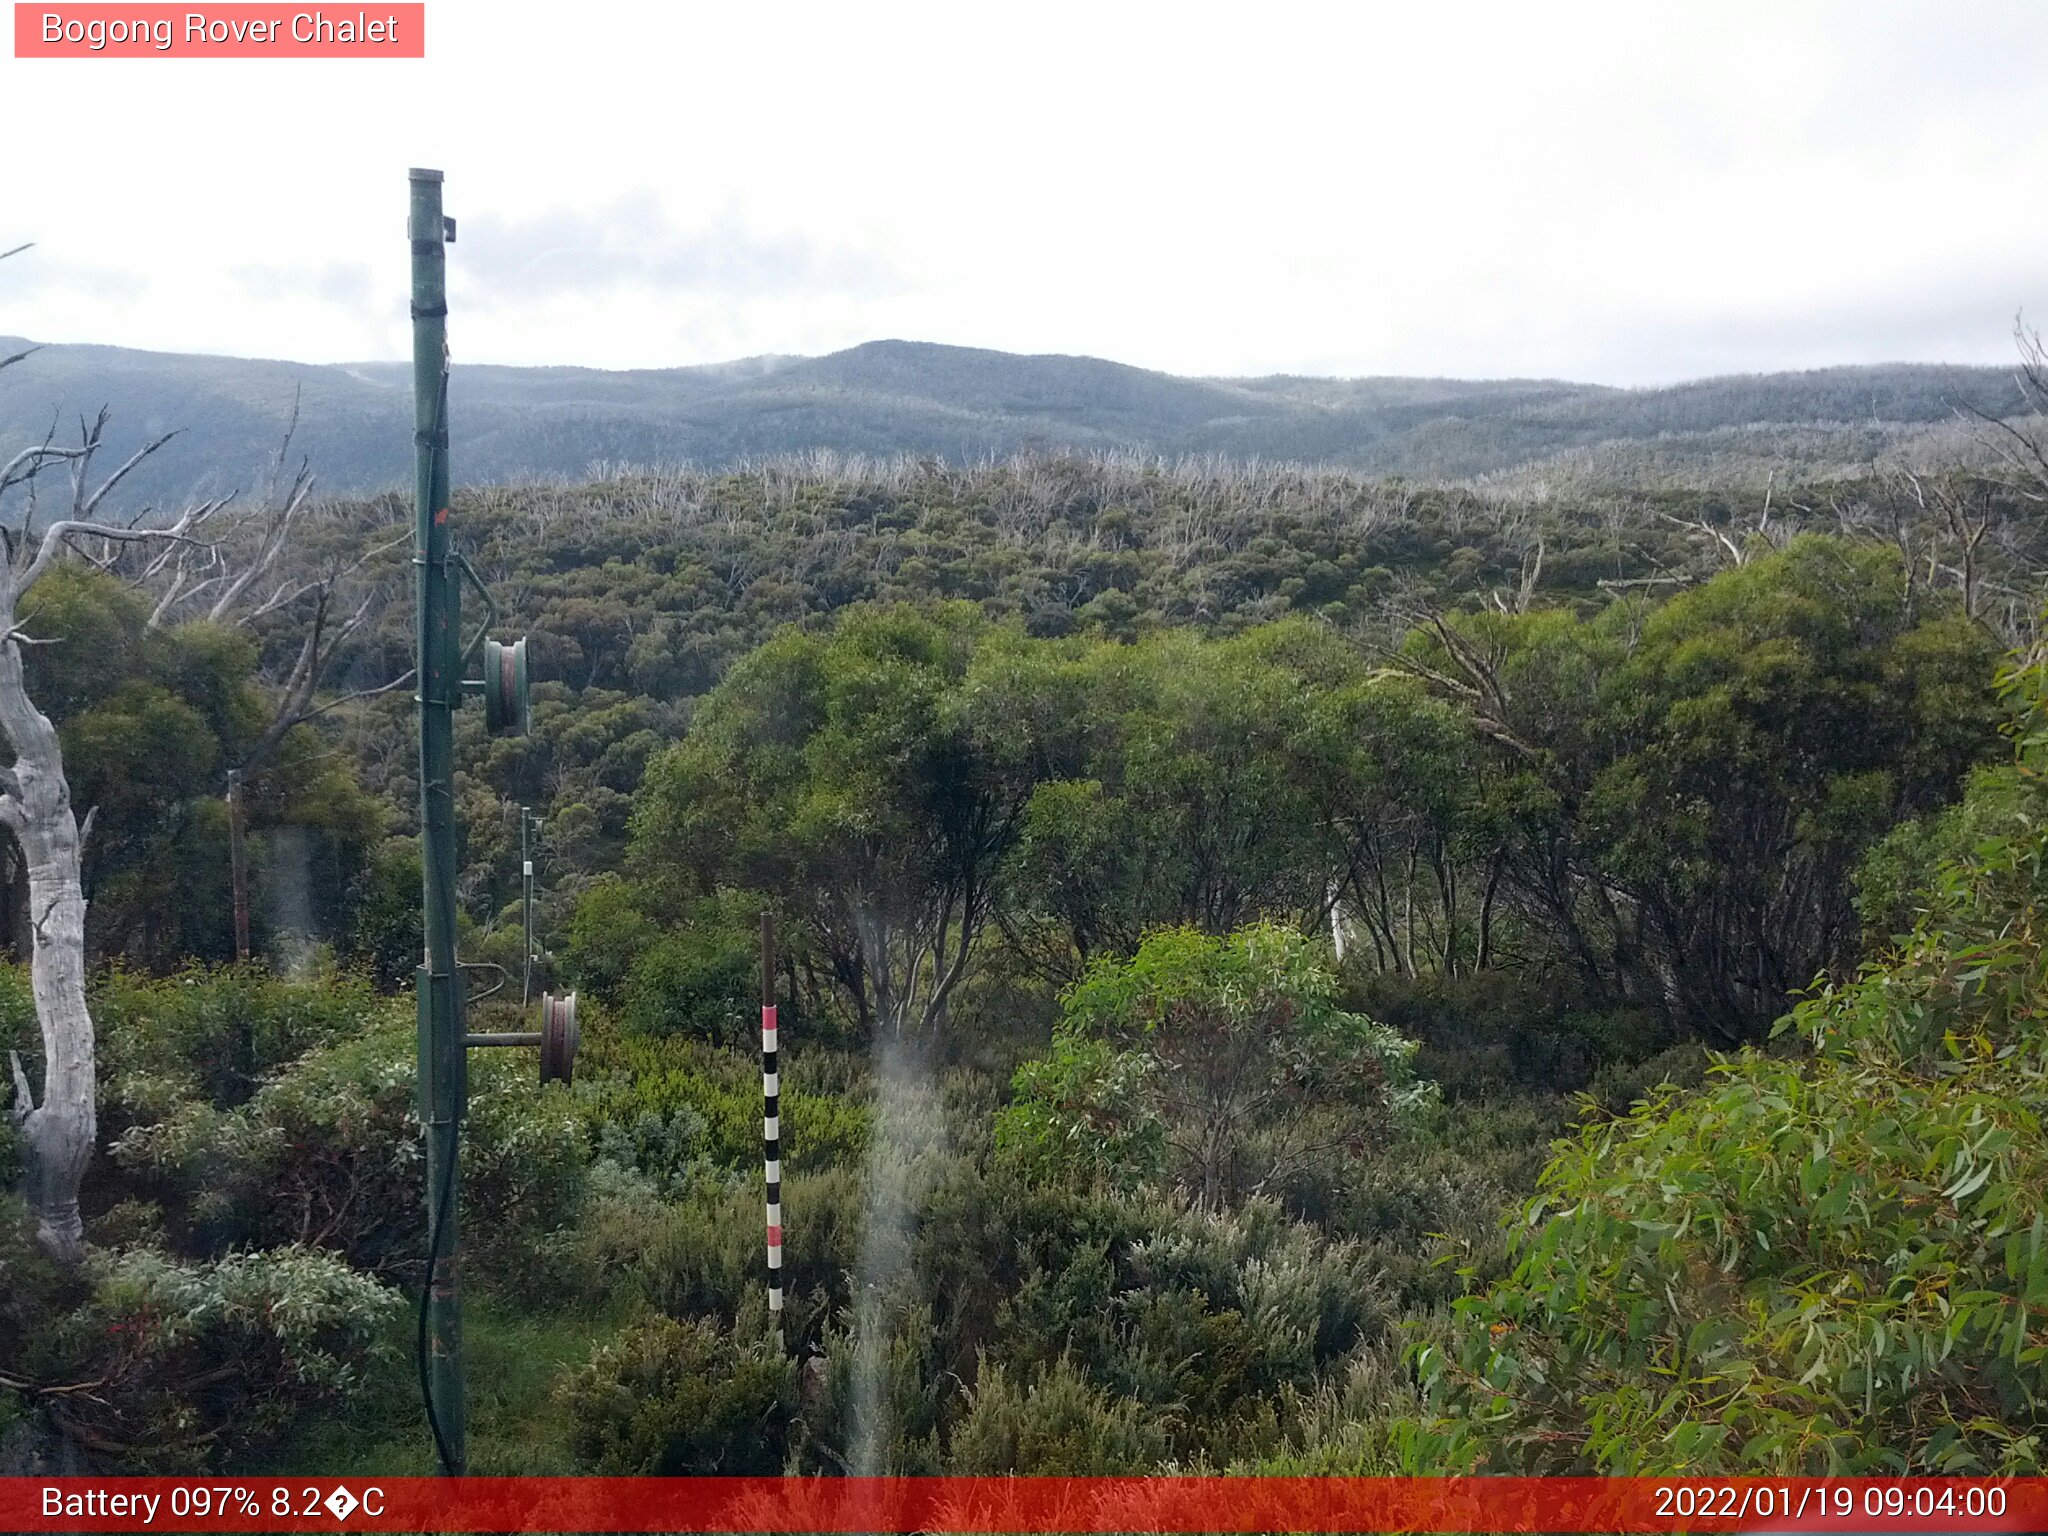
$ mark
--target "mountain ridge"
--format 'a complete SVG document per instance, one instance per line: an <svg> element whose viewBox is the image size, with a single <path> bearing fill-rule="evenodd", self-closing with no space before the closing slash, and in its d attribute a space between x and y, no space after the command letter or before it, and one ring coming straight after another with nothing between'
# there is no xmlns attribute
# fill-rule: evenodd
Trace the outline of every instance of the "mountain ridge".
<svg viewBox="0 0 2048 1536"><path fill-rule="evenodd" d="M1629 388L1551 379L1177 375L1075 354L1020 354L886 338L816 357L775 354L657 370L458 363L450 383L457 483L587 477L594 464L687 461L711 467L798 451L930 456L956 462L1026 451L1110 451L1290 460L1419 479L1502 478L1562 464L1625 464L1654 479L1663 463L1694 476L1794 443L1798 469L1834 473L1947 429L1965 406L2002 416L2020 408L2019 389L2006 369L1918 363L1848 365ZM297 403L293 456L306 455L327 491L367 493L410 482L410 363L386 361L323 364L48 343L0 377L0 451L41 439L52 424L110 408L109 457L174 428L182 435L137 481L140 494L164 496L252 485L273 458ZM37 344L0 337L4 352Z"/></svg>

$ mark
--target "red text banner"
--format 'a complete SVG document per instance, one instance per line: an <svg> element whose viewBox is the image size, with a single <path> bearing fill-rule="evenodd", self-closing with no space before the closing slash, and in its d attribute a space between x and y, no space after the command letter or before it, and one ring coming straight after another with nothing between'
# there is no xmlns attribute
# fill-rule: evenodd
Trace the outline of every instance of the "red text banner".
<svg viewBox="0 0 2048 1536"><path fill-rule="evenodd" d="M423 58L425 54L425 5L421 3L321 6L233 3L207 5L14 3L14 50L16 58Z"/></svg>
<svg viewBox="0 0 2048 1536"><path fill-rule="evenodd" d="M0 1478L0 1529L15 1532L878 1532L1527 1532L1962 1533L2048 1530L2048 1479L1635 1479L1468 1477L1404 1479L1245 1477L1013 1478L354 1478L348 1479Z"/></svg>

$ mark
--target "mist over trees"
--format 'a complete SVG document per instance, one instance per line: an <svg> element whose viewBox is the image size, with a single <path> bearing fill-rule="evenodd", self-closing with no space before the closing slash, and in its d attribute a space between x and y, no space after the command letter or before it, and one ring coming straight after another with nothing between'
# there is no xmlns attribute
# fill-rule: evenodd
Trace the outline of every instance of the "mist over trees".
<svg viewBox="0 0 2048 1536"><path fill-rule="evenodd" d="M960 466L1021 453L1211 455L1242 461L1304 462L1425 481L1486 479L1540 495L1616 486L1752 488L1773 469L1806 481L1857 475L1887 457L1933 467L1971 451L1961 415L2025 416L2030 403L2008 370L1905 364L1719 378L1633 391L1550 380L1182 378L1088 357L1033 356L887 340L816 358L772 357L699 367L628 371L464 365L451 376L452 464L468 484L547 478L581 483L601 464L736 466L801 452L927 457ZM0 453L40 439L51 421L110 408L117 454L174 424L184 432L178 450L139 472L135 493L165 502L257 484L272 446L297 414L300 444L328 490L368 494L409 482L410 376L405 363L319 365L50 344L36 349L38 390L0 392ZM0 336L0 354L30 344Z"/></svg>

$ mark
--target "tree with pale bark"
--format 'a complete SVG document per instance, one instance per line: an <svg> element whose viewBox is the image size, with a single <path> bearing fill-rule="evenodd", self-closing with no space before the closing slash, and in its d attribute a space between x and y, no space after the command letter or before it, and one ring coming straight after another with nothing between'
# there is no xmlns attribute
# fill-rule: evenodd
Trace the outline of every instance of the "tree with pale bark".
<svg viewBox="0 0 2048 1536"><path fill-rule="evenodd" d="M81 822L72 803L57 728L28 695L23 651L37 642L24 603L51 567L94 541L103 549L120 543L188 544L220 502L195 502L166 527L147 528L102 520L100 510L107 497L138 464L162 447L168 436L147 443L111 473L95 481L91 463L102 445L105 414L82 427L77 446L58 446L53 435L0 463L0 732L14 760L0 772L0 820L19 847L26 868L31 934L31 980L43 1051L43 1091L37 1096L17 1052L9 1055L15 1096L12 1113L25 1147L28 1190L42 1248L63 1263L77 1263L84 1249L78 1196L97 1136L94 1028L86 997L82 852L93 821L89 810ZM38 493L49 471L69 469L70 497L66 515L39 521ZM0 361L0 369L22 361L24 352ZM10 491L22 507L18 518L9 503Z"/></svg>
<svg viewBox="0 0 2048 1536"><path fill-rule="evenodd" d="M277 691L275 712L244 758L254 763L272 754L290 729L325 710L314 698L340 647L370 614L375 592L352 594L353 613L337 617L341 593L369 556L309 577L280 574L280 560L312 487L303 465L286 490L217 542L201 535L233 497L199 499L152 526L148 506L123 521L110 514L109 498L137 467L171 442L174 432L148 440L110 473L95 472L109 415L104 409L91 421L80 420L76 443L58 443L55 430L0 462L0 735L13 760L0 769L0 822L14 838L26 871L31 980L42 1047L40 1095L18 1053L10 1052L12 1116L24 1144L27 1191L43 1249L61 1262L76 1264L84 1250L79 1195L97 1136L95 1032L86 992L84 850L95 818L74 808L57 725L30 698L24 650L39 643L30 596L37 583L62 562L83 561L153 593L152 625L172 621L194 605L210 621L254 623L268 615L310 607L296 661ZM19 364L34 353L34 348L0 359L0 371ZM48 494L61 481L67 494Z"/></svg>

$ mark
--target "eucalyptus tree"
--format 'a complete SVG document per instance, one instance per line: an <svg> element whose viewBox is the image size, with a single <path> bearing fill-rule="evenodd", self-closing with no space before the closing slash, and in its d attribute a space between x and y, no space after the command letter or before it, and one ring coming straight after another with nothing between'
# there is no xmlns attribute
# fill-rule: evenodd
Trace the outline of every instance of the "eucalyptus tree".
<svg viewBox="0 0 2048 1536"><path fill-rule="evenodd" d="M991 916L998 867L1016 841L1029 792L1029 765L1011 730L1019 700L1008 689L978 687L972 664L990 628L965 604L928 609L847 609L830 632L787 630L740 663L704 702L686 739L651 762L635 817L631 857L641 888L670 912L721 886L768 893L797 918L864 1027L892 1033L927 1032L939 1026Z"/></svg>
<svg viewBox="0 0 2048 1536"><path fill-rule="evenodd" d="M76 1264L84 1252L79 1193L97 1132L95 1031L86 998L85 914L80 858L94 817L76 815L57 727L29 696L24 652L37 641L23 606L36 585L61 563L91 545L103 565L113 544L142 543L170 546L196 543L195 533L221 503L196 502L167 527L147 528L106 521L99 514L106 499L136 466L164 445L167 436L147 443L112 472L96 479L91 466L104 441L105 413L81 430L77 445L60 446L51 438L21 449L0 465L0 728L13 759L0 773L0 821L18 845L26 869L31 935L31 980L42 1046L42 1092L38 1098L18 1054L10 1051L14 1119L25 1146L27 1182L40 1246L61 1262ZM38 522L38 492L48 472L68 469L71 490L63 515ZM16 354L0 366L16 364L28 354Z"/></svg>
<svg viewBox="0 0 2048 1536"><path fill-rule="evenodd" d="M1266 915L1315 930L1326 922L1343 861L1326 812L1330 743L1313 739L1314 712L1330 681L1288 661L1288 649L1313 643L1305 630L1291 627L1212 642L1183 629L1154 634L1135 642L1040 642L1040 663L1066 707L1038 736L1039 768L1009 886L1004 919L1014 941L1055 979L1071 979L1098 953L1131 953L1149 929L1172 924L1223 934ZM1361 670L1357 653L1339 645L1338 669Z"/></svg>
<svg viewBox="0 0 2048 1536"><path fill-rule="evenodd" d="M1901 820L1942 806L1998 742L1990 680L1994 645L1945 592L1911 601L1906 575L1892 550L1807 534L1655 606L1626 600L1587 620L1565 610L1441 616L1412 638L1404 664L1462 705L1499 766L1506 877L1523 912L1597 991L1664 1008L1689 1027L1730 1045L1757 1038L1820 973L1850 963L1858 935L1850 878L1867 850Z"/></svg>
<svg viewBox="0 0 2048 1536"><path fill-rule="evenodd" d="M26 881L29 963L42 1053L40 1094L17 1052L9 1052L13 1118L23 1140L27 1189L41 1246L61 1262L76 1264L84 1251L79 1195L97 1135L96 1035L86 993L86 890L83 863L97 808L78 816L58 720L32 696L28 651L53 637L38 632L63 605L30 601L32 594L82 567L147 593L148 626L165 625L193 604L215 625L239 611L259 619L315 595L316 615L301 649L302 662L286 680L267 728L252 737L258 755L273 754L292 728L318 711L311 700L331 659L335 629L324 620L339 578L303 580L277 573L312 484L303 467L267 512L242 525L256 535L213 540L215 523L232 496L197 499L157 522L150 506L121 517L116 494L135 470L165 447L176 433L150 438L108 473L95 468L107 446L105 409L62 443L53 431L0 460L0 733L13 760L0 771L0 819L19 852ZM213 684L237 671L214 645L198 645L221 665L203 667ZM34 348L0 359L2 371L32 357ZM361 623L371 599L366 598L344 632ZM229 714L248 699L243 696L223 705Z"/></svg>

